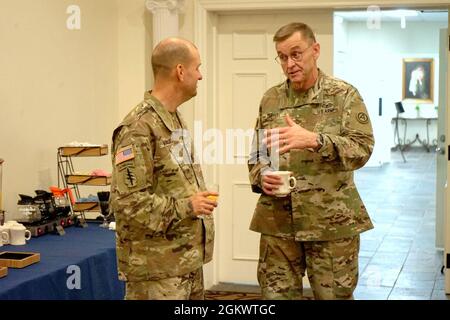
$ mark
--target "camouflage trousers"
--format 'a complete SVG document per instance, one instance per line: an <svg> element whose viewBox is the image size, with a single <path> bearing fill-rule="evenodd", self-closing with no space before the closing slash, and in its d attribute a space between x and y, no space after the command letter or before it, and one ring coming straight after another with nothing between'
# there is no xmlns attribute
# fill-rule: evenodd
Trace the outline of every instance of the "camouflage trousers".
<svg viewBox="0 0 450 320"><path fill-rule="evenodd" d="M126 282L126 294L125 299L128 300L204 300L204 292L203 269L199 267L199 269L190 273L181 276L151 281Z"/></svg>
<svg viewBox="0 0 450 320"><path fill-rule="evenodd" d="M358 256L360 239L359 235L352 237L329 241L300 242L261 234L260 242L260 256L258 266L258 280L261 287L263 299L303 299L303 284L302 280L306 270L315 299L329 300L334 299L353 299L353 292L356 287L358 279Z"/></svg>

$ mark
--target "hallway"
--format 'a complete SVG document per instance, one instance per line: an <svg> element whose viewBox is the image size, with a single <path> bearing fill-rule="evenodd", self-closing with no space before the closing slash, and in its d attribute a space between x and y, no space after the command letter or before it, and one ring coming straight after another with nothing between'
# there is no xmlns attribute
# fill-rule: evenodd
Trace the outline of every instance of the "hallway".
<svg viewBox="0 0 450 320"><path fill-rule="evenodd" d="M433 300L450 299L444 292L444 277L440 271L443 264L443 252L435 250L435 215L436 165L436 156L435 152L427 153L422 149L405 152L407 162L403 163L400 152L392 152L392 161L381 168L364 168L355 172L355 182L376 228L361 235L360 264L360 277L358 286L355 292L355 299L371 300L375 299L384 300Z"/></svg>

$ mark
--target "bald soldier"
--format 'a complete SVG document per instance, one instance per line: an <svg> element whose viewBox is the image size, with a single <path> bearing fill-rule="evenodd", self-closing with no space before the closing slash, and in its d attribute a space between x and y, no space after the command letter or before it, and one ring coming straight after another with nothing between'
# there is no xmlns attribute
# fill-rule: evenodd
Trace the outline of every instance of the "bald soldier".
<svg viewBox="0 0 450 320"><path fill-rule="evenodd" d="M197 82L202 79L200 68L201 63L197 48L189 41L178 38L169 38L162 41L156 46L152 55L152 65L154 76L154 89L145 94L145 99L131 111L114 131L112 139L112 158L113 172L110 204L116 220L116 244L119 276L120 280L126 281L126 300L141 300L150 299L193 300L204 299L203 272L203 265L211 260L213 251L214 229L212 214L217 202L206 198L217 193L206 191L200 165L194 162L194 153L186 125L177 109L182 104L197 95Z"/></svg>
<svg viewBox="0 0 450 320"><path fill-rule="evenodd" d="M260 255L258 267L258 278L264 299L303 299L302 277L307 273L315 299L351 299L358 280L358 258L360 233L373 228L371 221L361 200L353 180L353 171L363 166L368 160L373 150L374 142L370 120L364 103L359 93L352 85L327 75L316 66L320 53L320 47L310 27L302 23L291 23L280 28L273 37L278 61L286 77L286 81L268 90L261 99L256 129L265 133L255 137L255 146L249 162L249 175L253 191L262 194L257 203L250 229L260 233ZM276 193L281 183L280 177L274 173L274 159L278 159L279 170L291 172L297 183L291 194L279 198Z"/></svg>

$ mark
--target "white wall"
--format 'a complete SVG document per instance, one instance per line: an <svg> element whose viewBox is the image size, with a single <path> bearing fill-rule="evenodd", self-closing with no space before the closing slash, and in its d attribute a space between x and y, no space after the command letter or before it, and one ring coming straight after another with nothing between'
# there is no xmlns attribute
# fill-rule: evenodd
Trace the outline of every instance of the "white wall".
<svg viewBox="0 0 450 320"><path fill-rule="evenodd" d="M438 104L439 85L437 85L439 77L439 29L447 27L445 23L406 22L406 29L400 29L400 22L381 22L381 29L368 29L365 22L347 22L345 27L347 32L347 44L346 53L348 61L352 62L346 73L348 80L359 88L364 98L368 97L373 102L378 97L383 97L384 111L387 115L385 121L389 121L384 127L393 126L390 121L396 114L394 102L402 100L402 58L434 58L434 103L430 104L420 103L420 117L438 117L434 106ZM413 140L417 132L422 139L426 136L425 122L416 120L408 122L407 140ZM416 118L417 114L415 107L416 103L404 102L405 112L402 116ZM381 133L384 139L388 140L391 146L394 146L393 134L393 130L385 130ZM433 121L430 127L430 139L436 139L437 133L436 121ZM371 108L377 108L371 112L378 113L378 103L371 103ZM378 85L374 86L371 77Z"/></svg>

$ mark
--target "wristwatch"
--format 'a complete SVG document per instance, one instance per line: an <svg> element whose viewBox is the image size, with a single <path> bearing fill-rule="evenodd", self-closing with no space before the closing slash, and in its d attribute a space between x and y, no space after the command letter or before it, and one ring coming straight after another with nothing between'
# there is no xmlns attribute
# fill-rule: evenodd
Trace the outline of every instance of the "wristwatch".
<svg viewBox="0 0 450 320"><path fill-rule="evenodd" d="M316 152L320 150L324 143L323 135L319 133L317 136L316 143L317 141L317 147L315 149Z"/></svg>

